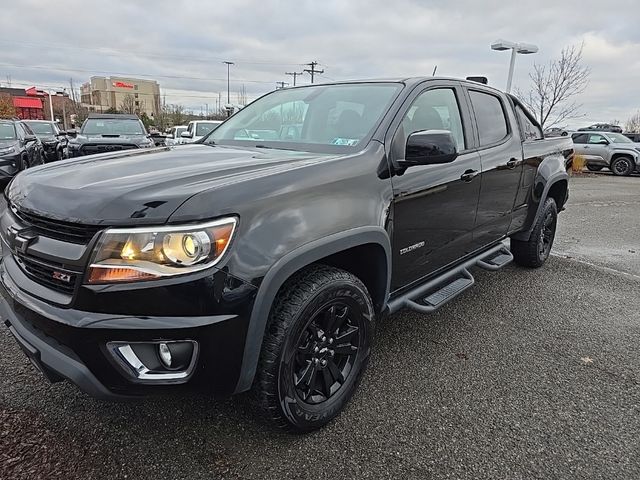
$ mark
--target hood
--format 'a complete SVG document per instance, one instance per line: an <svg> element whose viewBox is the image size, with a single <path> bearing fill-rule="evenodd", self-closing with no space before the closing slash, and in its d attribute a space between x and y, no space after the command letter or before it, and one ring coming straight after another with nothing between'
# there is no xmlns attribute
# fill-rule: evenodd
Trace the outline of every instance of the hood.
<svg viewBox="0 0 640 480"><path fill-rule="evenodd" d="M103 154L57 162L29 169L19 174L9 186L7 195L10 201L21 209L37 214L67 221L94 224L114 225L164 223L181 204L194 195L206 190L214 189L316 163L336 156L276 150L253 150L193 144L181 146L113 154Z"/></svg>
<svg viewBox="0 0 640 480"><path fill-rule="evenodd" d="M17 142L17 140L15 139L0 139L0 149L8 148L9 147L14 146Z"/></svg>
<svg viewBox="0 0 640 480"><path fill-rule="evenodd" d="M622 143L613 143L609 144L614 148L621 149L626 149L639 150L640 148L640 143L631 143L626 142Z"/></svg>
<svg viewBox="0 0 640 480"><path fill-rule="evenodd" d="M56 136L48 134L36 134L36 137L43 142L47 142L48 143L57 141L58 139Z"/></svg>

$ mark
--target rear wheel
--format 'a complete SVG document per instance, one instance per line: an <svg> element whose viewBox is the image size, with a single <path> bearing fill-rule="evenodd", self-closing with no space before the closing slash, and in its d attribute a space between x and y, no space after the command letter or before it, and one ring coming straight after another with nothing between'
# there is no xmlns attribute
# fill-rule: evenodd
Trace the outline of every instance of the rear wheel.
<svg viewBox="0 0 640 480"><path fill-rule="evenodd" d="M307 432L322 427L339 414L353 394L368 362L374 318L373 305L366 288L357 277L340 269L319 265L308 268L292 277L283 287L273 305L265 337L254 388L254 393L261 409L275 425L288 431Z"/></svg>
<svg viewBox="0 0 640 480"><path fill-rule="evenodd" d="M627 176L632 173L634 168L633 161L631 158L624 156L619 156L614 159L611 163L610 168L614 175L621 176Z"/></svg>
<svg viewBox="0 0 640 480"><path fill-rule="evenodd" d="M595 171L593 172L600 171L604 168L602 167L604 166L598 165L587 164L587 169L590 171Z"/></svg>
<svg viewBox="0 0 640 480"><path fill-rule="evenodd" d="M554 198L547 198L539 215L530 236L526 241L511 239L511 251L514 257L514 261L521 266L536 268L542 266L549 256L555 236L557 221L557 207Z"/></svg>

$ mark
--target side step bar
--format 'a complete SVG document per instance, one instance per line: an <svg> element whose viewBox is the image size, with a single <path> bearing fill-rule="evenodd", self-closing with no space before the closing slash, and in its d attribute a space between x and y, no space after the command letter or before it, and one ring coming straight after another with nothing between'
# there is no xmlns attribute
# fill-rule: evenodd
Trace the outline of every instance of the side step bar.
<svg viewBox="0 0 640 480"><path fill-rule="evenodd" d="M423 313L431 313L472 286L476 282L468 269L475 266L491 271L499 270L511 262L513 257L506 245L501 243L497 245L440 276L417 287L401 296L390 301L388 305L389 313L393 313L403 308L408 308Z"/></svg>

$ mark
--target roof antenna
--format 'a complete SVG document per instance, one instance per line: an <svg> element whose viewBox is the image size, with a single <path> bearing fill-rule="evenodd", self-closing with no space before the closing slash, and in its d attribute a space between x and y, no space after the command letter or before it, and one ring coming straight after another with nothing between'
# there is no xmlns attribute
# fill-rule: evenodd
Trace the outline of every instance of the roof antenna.
<svg viewBox="0 0 640 480"><path fill-rule="evenodd" d="M438 66L436 64L435 66L432 73L432 77L435 76Z"/></svg>

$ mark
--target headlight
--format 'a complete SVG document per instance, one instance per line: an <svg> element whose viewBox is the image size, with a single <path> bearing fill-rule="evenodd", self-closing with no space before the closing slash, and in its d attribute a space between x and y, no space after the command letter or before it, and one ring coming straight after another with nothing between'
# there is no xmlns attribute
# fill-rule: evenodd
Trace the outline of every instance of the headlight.
<svg viewBox="0 0 640 480"><path fill-rule="evenodd" d="M131 228L118 228L110 229L104 232L94 252L87 279L89 284L98 284L149 280L189 273L205 269L214 265L223 257L232 239L237 221L234 217L219 220L197 225Z"/></svg>
<svg viewBox="0 0 640 480"><path fill-rule="evenodd" d="M13 146L8 148L0 148L0 155L3 155L16 153L15 150L15 149Z"/></svg>

